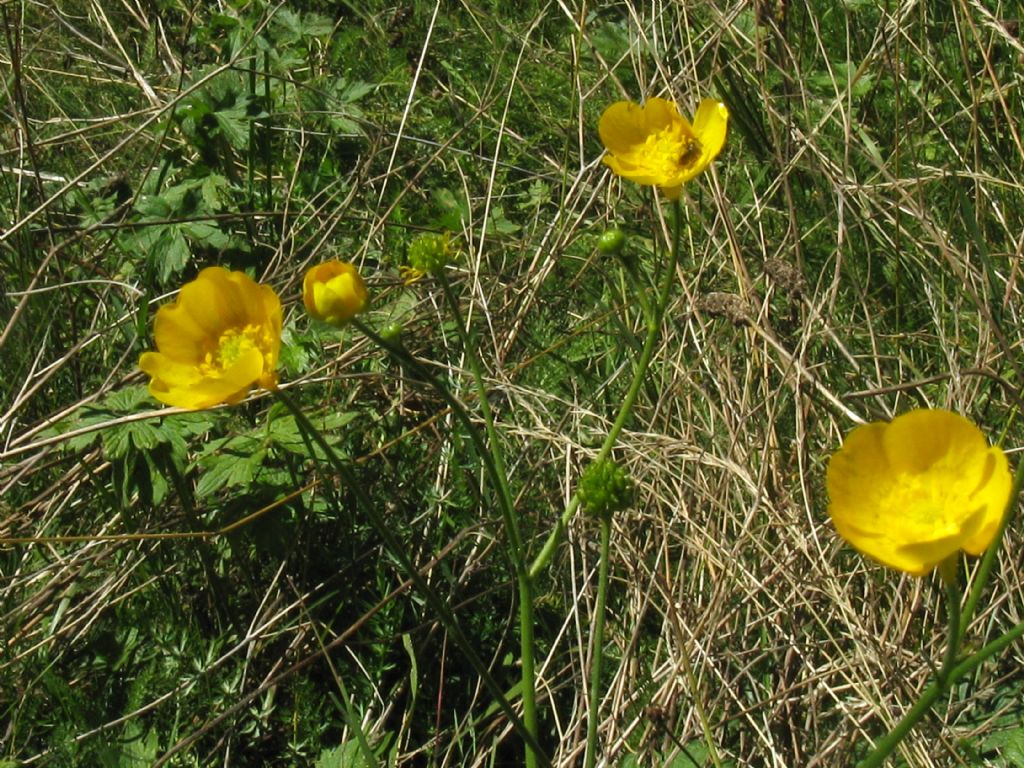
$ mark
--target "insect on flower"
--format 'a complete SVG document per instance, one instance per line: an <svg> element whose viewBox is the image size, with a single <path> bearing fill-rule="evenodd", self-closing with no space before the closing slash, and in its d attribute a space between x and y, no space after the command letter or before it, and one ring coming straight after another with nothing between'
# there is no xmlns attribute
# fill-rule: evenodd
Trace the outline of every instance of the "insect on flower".
<svg viewBox="0 0 1024 768"><path fill-rule="evenodd" d="M680 166L689 166L695 163L700 157L702 150L702 146L696 138L688 140L684 147L684 150L677 161Z"/></svg>

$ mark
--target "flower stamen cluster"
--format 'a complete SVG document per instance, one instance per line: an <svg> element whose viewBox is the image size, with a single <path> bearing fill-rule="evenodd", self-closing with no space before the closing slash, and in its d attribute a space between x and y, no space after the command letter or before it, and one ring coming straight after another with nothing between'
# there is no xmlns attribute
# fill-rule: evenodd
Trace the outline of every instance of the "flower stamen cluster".
<svg viewBox="0 0 1024 768"><path fill-rule="evenodd" d="M400 267L400 274L407 285L417 281L427 274L435 275L440 273L457 256L457 250L451 241L451 232L442 233L426 233L416 237L409 246L407 257L407 264Z"/></svg>

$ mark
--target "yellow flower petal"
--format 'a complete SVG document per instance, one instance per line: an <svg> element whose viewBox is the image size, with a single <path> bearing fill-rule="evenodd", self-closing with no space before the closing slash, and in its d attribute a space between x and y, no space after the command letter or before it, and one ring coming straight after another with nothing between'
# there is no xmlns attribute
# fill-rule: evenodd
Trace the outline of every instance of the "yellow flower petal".
<svg viewBox="0 0 1024 768"><path fill-rule="evenodd" d="M713 99L703 99L700 104L694 119L693 129L702 145L702 159L704 168L719 154L724 146L727 133L729 111L723 103Z"/></svg>
<svg viewBox="0 0 1024 768"><path fill-rule="evenodd" d="M200 409L223 403L230 404L241 401L262 374L263 356L257 349L251 349L246 352L226 370L223 376L213 377L197 375L195 369L185 370L187 366L176 367L167 360L157 361L150 358L145 367L140 359L140 368L154 370L160 374L151 380L149 390L156 399L168 405L189 409ZM152 356L158 353L145 353Z"/></svg>
<svg viewBox="0 0 1024 768"><path fill-rule="evenodd" d="M224 329L242 325L247 316L242 306L235 283L229 279L229 271L220 267L210 267L201 271L196 279L182 287L177 303L181 310L199 325L207 336L219 335Z"/></svg>
<svg viewBox="0 0 1024 768"><path fill-rule="evenodd" d="M983 462L978 465L973 475L978 484L970 495L984 512L976 533L967 537L961 546L964 551L976 556L982 554L992 541L1002 521L1012 489L1012 478L1005 453L999 447L992 447L988 451Z"/></svg>
<svg viewBox="0 0 1024 768"><path fill-rule="evenodd" d="M689 122L681 116L675 104L659 97L652 97L646 101L643 110L647 124L648 132L655 132L680 123L689 131Z"/></svg>
<svg viewBox="0 0 1024 768"><path fill-rule="evenodd" d="M650 132L642 106L631 101L616 101L605 111L597 125L597 131L606 150L614 156L629 154L633 147L643 143Z"/></svg>
<svg viewBox="0 0 1024 768"><path fill-rule="evenodd" d="M826 482L830 500L829 513L839 534L861 552L888 566L922 576L959 549L978 556L992 542L1007 505L1012 483L1005 454L998 447L989 447L982 433L970 421L945 410L915 410L894 419L891 423L873 423L856 428L829 462Z"/></svg>
<svg viewBox="0 0 1024 768"><path fill-rule="evenodd" d="M158 311L154 320L153 336L157 347L164 355L178 362L194 365L199 365L206 353L207 340L212 334L198 324L182 305L175 304L162 307Z"/></svg>

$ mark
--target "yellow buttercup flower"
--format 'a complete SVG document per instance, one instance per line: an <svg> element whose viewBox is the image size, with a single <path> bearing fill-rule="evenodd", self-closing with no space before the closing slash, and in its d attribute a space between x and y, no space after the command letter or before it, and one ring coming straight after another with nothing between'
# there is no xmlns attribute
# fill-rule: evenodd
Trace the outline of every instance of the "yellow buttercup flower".
<svg viewBox="0 0 1024 768"><path fill-rule="evenodd" d="M315 318L339 326L343 325L366 308L368 300L368 293L365 283L354 265L336 260L332 260L311 268L306 273L303 284L303 300L308 313Z"/></svg>
<svg viewBox="0 0 1024 768"><path fill-rule="evenodd" d="M221 403L237 403L256 385L269 389L275 388L282 324L281 302L271 287L258 284L242 272L209 266L182 288L174 303L160 307L154 320L154 335L157 351L142 353L138 366L151 377L149 392L164 404L198 410Z"/></svg>
<svg viewBox="0 0 1024 768"><path fill-rule="evenodd" d="M727 107L715 99L702 100L692 123L680 115L674 104L661 98L651 98L643 106L626 101L614 103L605 110L599 122L599 135L608 153L602 159L616 174L640 184L658 186L671 201L678 198L682 184L700 174L720 152L725 142L729 113Z"/></svg>
<svg viewBox="0 0 1024 768"><path fill-rule="evenodd" d="M920 577L960 550L979 556L994 539L1009 500L1012 483L1006 456L998 446L990 446L978 428L964 417L945 410L924 409L907 412L889 423L879 422L859 426L847 436L841 449L832 456L827 469L828 511L839 534L858 550L886 565Z"/></svg>

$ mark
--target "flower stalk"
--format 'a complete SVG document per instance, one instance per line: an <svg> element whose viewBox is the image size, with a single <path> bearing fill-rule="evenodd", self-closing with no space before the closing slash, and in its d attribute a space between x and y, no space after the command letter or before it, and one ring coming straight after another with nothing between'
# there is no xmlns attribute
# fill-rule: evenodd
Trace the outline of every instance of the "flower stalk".
<svg viewBox="0 0 1024 768"><path fill-rule="evenodd" d="M635 367L633 379L619 412L592 466L600 467L608 461L612 448L631 414L652 358L671 291L671 281L675 278L680 249L682 210L677 198L673 203L674 225L669 261L665 266L653 309L647 311L647 303L643 304L647 335ZM591 668L585 768L594 768L598 753L598 727L600 716L600 683L603 669L604 633L610 557L611 514L616 509L600 509L601 541L599 560L599 578ZM551 559L560 536L580 503L586 485L582 481L530 571L532 576L541 571Z"/></svg>
<svg viewBox="0 0 1024 768"><path fill-rule="evenodd" d="M612 516L610 512L600 515L600 542L598 587L595 610L589 696L585 768L595 768L598 751L598 730L601 690L601 680L603 669L603 656L607 593L608 588Z"/></svg>
<svg viewBox="0 0 1024 768"><path fill-rule="evenodd" d="M664 270L652 312L646 320L646 332L643 347L634 367L633 378L613 423L594 460L598 462L608 458L621 432L631 415L655 351L679 258L681 235L681 205L677 199L673 204L674 218L673 236L668 264ZM529 569L530 579L536 579L550 563L570 521L578 510L581 500L577 490L570 500Z"/></svg>
<svg viewBox="0 0 1024 768"><path fill-rule="evenodd" d="M522 536L508 480L500 438L496 430L474 336L471 326L464 321L458 301L443 271L439 269L436 274L455 322L476 387L487 438L487 446L495 471L498 486L499 504L509 540L509 554L515 572L518 590L523 719L526 727L535 738L538 734L538 726L536 704L535 647L532 584L526 565ZM536 768L537 756L528 744L526 751L526 768Z"/></svg>

